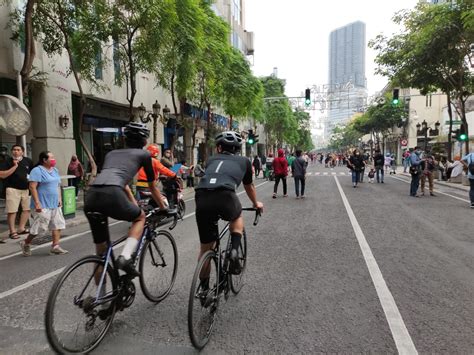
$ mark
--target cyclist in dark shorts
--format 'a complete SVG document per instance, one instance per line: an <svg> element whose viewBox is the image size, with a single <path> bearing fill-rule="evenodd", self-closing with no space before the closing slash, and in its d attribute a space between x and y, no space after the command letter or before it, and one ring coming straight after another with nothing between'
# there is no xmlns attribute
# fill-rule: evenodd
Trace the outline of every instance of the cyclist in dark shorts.
<svg viewBox="0 0 474 355"><path fill-rule="evenodd" d="M165 214L167 211L156 184L150 152L143 150L149 136L149 130L145 125L138 123L129 123L124 130L126 148L111 151L106 155L102 170L91 185L86 196L84 210L90 224L97 254L101 255L106 251L109 235L107 217L132 222L125 245L117 261L117 266L129 274L137 276L137 272L133 266L131 255L136 249L139 240L142 234L145 222L145 214L139 207L128 185L140 169L144 168L151 193L153 198ZM97 212L104 216L91 215L91 212Z"/></svg>
<svg viewBox="0 0 474 355"><path fill-rule="evenodd" d="M242 182L247 195L255 208L263 209L263 204L257 200L256 190L252 180L252 168L250 160L245 157L233 155L241 150L242 139L239 133L228 131L217 134L215 140L218 154L210 158L207 163L204 175L195 189L196 218L201 244L199 258L207 251L213 248L214 244L218 237L218 222L220 218L230 222L231 242L232 246L230 271L236 274L240 273L240 265L237 251L240 245L244 227L244 223L241 213L242 207L235 191ZM202 282L203 284L207 275L203 275Z"/></svg>

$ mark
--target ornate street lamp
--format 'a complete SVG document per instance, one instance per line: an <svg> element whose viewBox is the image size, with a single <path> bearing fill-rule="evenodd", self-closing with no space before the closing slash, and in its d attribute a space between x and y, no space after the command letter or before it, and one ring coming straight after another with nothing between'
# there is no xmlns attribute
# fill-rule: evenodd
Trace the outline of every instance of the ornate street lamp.
<svg viewBox="0 0 474 355"><path fill-rule="evenodd" d="M170 110L166 105L163 109L163 115L160 114L161 106L156 99L155 102L152 106L152 112L147 112L146 108L142 103L138 108L138 112L140 119L143 123L148 123L153 120L153 134L154 144L157 140L157 118L164 124L168 123Z"/></svg>

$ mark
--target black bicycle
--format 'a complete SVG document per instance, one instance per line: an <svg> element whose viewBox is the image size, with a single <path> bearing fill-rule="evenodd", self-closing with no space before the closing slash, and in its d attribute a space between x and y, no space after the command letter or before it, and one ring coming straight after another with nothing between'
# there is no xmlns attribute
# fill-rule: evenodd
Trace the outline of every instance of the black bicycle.
<svg viewBox="0 0 474 355"><path fill-rule="evenodd" d="M96 348L105 336L110 327L117 309L121 311L131 306L135 298L136 288L132 276L119 273L114 254L114 247L123 242L127 235L112 243L108 241L107 250L104 256L91 255L80 259L63 271L53 285L48 298L45 314L45 323L47 338L51 347L58 353L86 353ZM158 303L166 298L174 285L178 263L177 247L173 237L169 231L157 229L162 214L157 208L147 211L144 230L133 257L135 268L138 264L140 286L146 298L152 302ZM166 213L174 218L170 230L176 226L178 220L177 211ZM94 214L103 219L104 215Z"/></svg>
<svg viewBox="0 0 474 355"><path fill-rule="evenodd" d="M240 273L236 275L229 272L230 265L231 237L228 238L227 245L225 250L221 250L221 240L228 234L229 228L229 223L227 223L220 233L213 250L207 251L199 260L193 277L188 306L188 326L190 338L194 347L200 350L206 345L210 337L217 318L217 314L221 294L228 300L230 290L235 294L239 293L243 285L243 277L246 266L247 252L247 242L245 229L242 236L241 245L238 251L238 261L240 264ZM254 208L243 208L242 211L255 211L255 219L252 225L256 226L260 216L261 210ZM201 282L201 276L209 275L209 279L205 278L205 283Z"/></svg>

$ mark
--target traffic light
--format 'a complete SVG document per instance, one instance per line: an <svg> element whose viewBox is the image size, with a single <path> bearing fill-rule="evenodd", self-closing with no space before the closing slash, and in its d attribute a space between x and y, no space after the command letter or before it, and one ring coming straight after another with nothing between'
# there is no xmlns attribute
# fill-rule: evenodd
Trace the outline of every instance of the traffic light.
<svg viewBox="0 0 474 355"><path fill-rule="evenodd" d="M256 137L254 133L253 134L253 129L249 129L248 131L248 135L247 142L249 145L252 145L256 143Z"/></svg>
<svg viewBox="0 0 474 355"><path fill-rule="evenodd" d="M399 89L393 89L392 104L394 105L398 105L399 103Z"/></svg>
<svg viewBox="0 0 474 355"><path fill-rule="evenodd" d="M308 106L311 104L311 95L310 90L308 87L305 91L305 105Z"/></svg>
<svg viewBox="0 0 474 355"><path fill-rule="evenodd" d="M459 130L458 139L460 142L464 142L468 140L468 137L465 126L466 125L462 124L460 129Z"/></svg>

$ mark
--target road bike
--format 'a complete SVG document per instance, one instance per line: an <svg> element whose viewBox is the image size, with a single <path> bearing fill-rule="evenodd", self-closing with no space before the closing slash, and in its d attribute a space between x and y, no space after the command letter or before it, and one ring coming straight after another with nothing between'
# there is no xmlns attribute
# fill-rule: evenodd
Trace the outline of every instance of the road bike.
<svg viewBox="0 0 474 355"><path fill-rule="evenodd" d="M106 253L102 256L92 255L81 258L63 271L53 285L48 298L45 314L46 335L50 345L57 353L86 353L96 348L105 336L111 325L116 311L122 311L133 304L136 294L136 288L131 275L119 273L113 249L127 239L127 235L113 242L108 238ZM134 267L138 266L140 286L145 297L151 302L159 303L168 296L174 284L177 272L178 258L176 243L171 233L157 228L160 219L165 212L168 217L173 217L173 221L169 229L172 230L176 225L178 220L177 211L164 211L154 208L146 212L146 220L144 229L136 250L132 255ZM88 217L96 218L103 223L107 223L106 217L97 212Z"/></svg>
<svg viewBox="0 0 474 355"><path fill-rule="evenodd" d="M199 260L193 277L188 306L188 328L191 341L194 347L200 350L207 344L214 328L217 316L221 296L223 295L227 301L231 290L235 295L239 293L243 285L243 277L246 266L247 256L247 241L245 229L243 233L240 247L238 251L238 261L241 267L241 272L237 275L233 274L229 272L230 264L231 239L229 236L225 250L221 250L221 242L226 235L229 235L229 223L226 224L220 233L213 249L206 252ZM253 225L257 226L261 210L254 208L243 208L242 211L255 211L255 217ZM201 276L209 274L209 281L204 286L201 280Z"/></svg>

